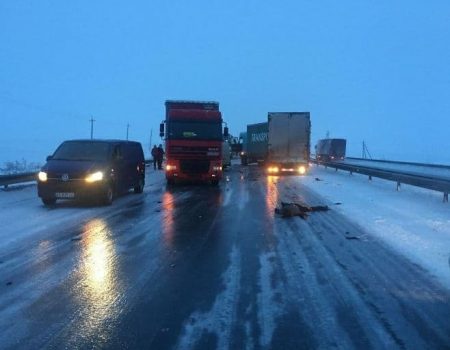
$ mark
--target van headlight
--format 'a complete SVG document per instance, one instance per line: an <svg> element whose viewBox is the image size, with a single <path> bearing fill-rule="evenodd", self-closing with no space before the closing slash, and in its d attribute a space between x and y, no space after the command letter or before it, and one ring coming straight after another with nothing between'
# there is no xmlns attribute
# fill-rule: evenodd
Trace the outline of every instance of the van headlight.
<svg viewBox="0 0 450 350"><path fill-rule="evenodd" d="M298 168L298 172L303 175L304 174L306 173L306 168L305 166L301 166Z"/></svg>
<svg viewBox="0 0 450 350"><path fill-rule="evenodd" d="M38 177L39 181L44 182L46 182L48 178L47 175L47 173L42 171L41 170L38 174Z"/></svg>
<svg viewBox="0 0 450 350"><path fill-rule="evenodd" d="M93 173L88 175L85 179L86 182L91 183L103 180L103 172L99 171Z"/></svg>

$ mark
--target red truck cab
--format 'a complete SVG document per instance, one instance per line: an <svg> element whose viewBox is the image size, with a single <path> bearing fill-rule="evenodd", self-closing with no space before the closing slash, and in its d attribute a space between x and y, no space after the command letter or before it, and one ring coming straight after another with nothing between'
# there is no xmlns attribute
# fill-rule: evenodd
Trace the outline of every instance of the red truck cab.
<svg viewBox="0 0 450 350"><path fill-rule="evenodd" d="M166 162L165 173L168 185L179 181L199 181L208 182L216 185L222 177L222 144L223 140L222 127L222 118L218 102L208 101L189 101L169 100L165 102L166 111L165 122L161 125L160 136L165 138L165 146ZM229 131L225 127L225 134Z"/></svg>

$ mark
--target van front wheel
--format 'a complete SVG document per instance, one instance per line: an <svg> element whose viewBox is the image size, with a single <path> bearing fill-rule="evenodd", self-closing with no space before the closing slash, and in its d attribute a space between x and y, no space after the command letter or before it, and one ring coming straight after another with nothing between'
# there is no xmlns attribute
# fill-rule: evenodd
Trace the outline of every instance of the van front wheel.
<svg viewBox="0 0 450 350"><path fill-rule="evenodd" d="M47 206L54 205L56 202L56 198L44 197L42 199L43 204Z"/></svg>
<svg viewBox="0 0 450 350"><path fill-rule="evenodd" d="M101 203L104 205L111 205L113 201L113 195L114 197L113 190L113 189L111 185L108 185L103 194L103 198L101 199Z"/></svg>

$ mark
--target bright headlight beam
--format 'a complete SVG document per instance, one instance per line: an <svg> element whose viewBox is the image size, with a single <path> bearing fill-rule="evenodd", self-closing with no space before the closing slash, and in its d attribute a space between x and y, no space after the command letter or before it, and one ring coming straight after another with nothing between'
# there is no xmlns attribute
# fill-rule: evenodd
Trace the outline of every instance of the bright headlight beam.
<svg viewBox="0 0 450 350"><path fill-rule="evenodd" d="M38 179L43 182L47 181L48 177L47 178L47 174L46 172L42 172L42 171L38 173Z"/></svg>
<svg viewBox="0 0 450 350"><path fill-rule="evenodd" d="M85 180L90 183L99 181L103 180L103 172L99 171L94 173L93 173L87 176Z"/></svg>

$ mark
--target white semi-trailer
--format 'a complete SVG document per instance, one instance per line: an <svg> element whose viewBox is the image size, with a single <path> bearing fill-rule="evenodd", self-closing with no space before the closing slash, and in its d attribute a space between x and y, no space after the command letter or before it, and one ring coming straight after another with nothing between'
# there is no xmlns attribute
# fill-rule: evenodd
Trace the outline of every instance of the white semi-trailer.
<svg viewBox="0 0 450 350"><path fill-rule="evenodd" d="M268 147L267 168L268 174L287 173L305 174L308 170L310 157L310 143L311 125L309 112L270 112L268 115Z"/></svg>

